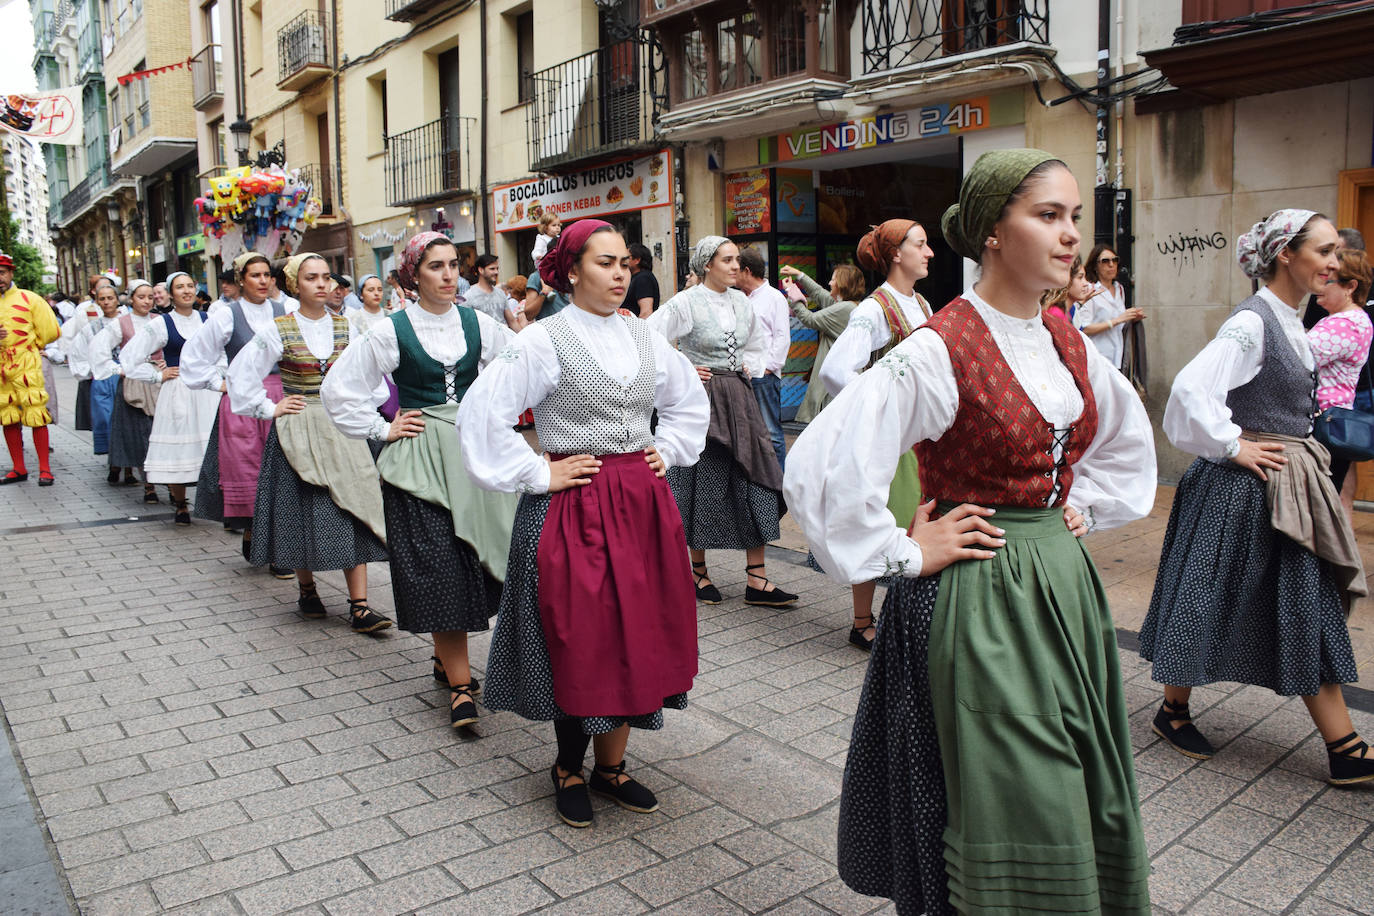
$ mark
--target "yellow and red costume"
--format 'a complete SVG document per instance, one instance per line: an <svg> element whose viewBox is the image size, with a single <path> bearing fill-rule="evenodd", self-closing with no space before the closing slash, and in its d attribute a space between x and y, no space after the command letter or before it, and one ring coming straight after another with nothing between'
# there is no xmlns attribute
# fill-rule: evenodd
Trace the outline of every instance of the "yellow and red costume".
<svg viewBox="0 0 1374 916"><path fill-rule="evenodd" d="M31 427L43 427L52 421L47 407L49 396L44 384L41 356L42 349L60 337L60 325L51 308L41 295L12 286L0 296L0 324L8 333L0 342L0 427L20 424Z"/></svg>

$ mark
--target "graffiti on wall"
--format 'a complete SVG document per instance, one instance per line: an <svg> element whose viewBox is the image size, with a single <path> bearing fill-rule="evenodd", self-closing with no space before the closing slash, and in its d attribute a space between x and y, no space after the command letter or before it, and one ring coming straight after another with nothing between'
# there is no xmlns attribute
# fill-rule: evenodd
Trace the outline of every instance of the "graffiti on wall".
<svg viewBox="0 0 1374 916"><path fill-rule="evenodd" d="M1162 239L1156 241L1155 246L1159 254L1171 259L1179 276L1186 269L1195 269L1204 257L1212 253L1224 250L1228 244L1227 238L1220 230L1207 234L1198 229L1191 233L1180 230L1172 233Z"/></svg>

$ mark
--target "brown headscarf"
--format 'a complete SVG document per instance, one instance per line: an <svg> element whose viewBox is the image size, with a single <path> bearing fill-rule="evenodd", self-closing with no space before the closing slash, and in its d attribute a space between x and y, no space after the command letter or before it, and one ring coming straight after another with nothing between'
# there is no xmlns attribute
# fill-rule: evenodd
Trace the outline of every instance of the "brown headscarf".
<svg viewBox="0 0 1374 916"><path fill-rule="evenodd" d="M887 274L891 268L893 259L909 231L920 223L907 219L891 219L871 228L859 241L856 254L860 265L869 270Z"/></svg>

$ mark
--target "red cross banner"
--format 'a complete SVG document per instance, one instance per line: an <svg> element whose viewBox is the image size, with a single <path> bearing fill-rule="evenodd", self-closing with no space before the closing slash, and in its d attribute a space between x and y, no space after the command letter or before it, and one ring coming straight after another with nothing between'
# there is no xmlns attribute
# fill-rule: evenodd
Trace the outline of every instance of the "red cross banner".
<svg viewBox="0 0 1374 916"><path fill-rule="evenodd" d="M70 87L46 91L4 94L0 96L0 128L41 143L79 146L83 144L83 115L81 87Z"/></svg>

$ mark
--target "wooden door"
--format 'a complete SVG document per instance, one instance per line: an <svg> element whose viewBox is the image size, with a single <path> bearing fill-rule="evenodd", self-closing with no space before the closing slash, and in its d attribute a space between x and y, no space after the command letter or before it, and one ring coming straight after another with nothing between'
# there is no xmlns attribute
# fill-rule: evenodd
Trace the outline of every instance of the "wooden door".
<svg viewBox="0 0 1374 916"><path fill-rule="evenodd" d="M1374 237L1374 167L1340 172L1339 176L1337 226L1357 228L1368 240ZM1355 499L1374 502L1374 462L1363 462L1355 465L1356 483Z"/></svg>

